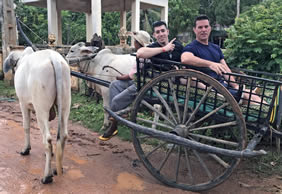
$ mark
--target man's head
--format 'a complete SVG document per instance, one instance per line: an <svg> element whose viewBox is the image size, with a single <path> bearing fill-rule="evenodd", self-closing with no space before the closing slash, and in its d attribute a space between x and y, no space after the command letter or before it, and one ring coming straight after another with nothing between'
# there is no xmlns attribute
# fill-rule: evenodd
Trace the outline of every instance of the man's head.
<svg viewBox="0 0 282 194"><path fill-rule="evenodd" d="M208 39L211 32L211 27L209 22L209 18L205 15L200 15L202 16L199 16L195 19L194 24L193 30L196 36L196 40L197 40L202 43L207 44L208 44Z"/></svg>
<svg viewBox="0 0 282 194"><path fill-rule="evenodd" d="M169 43L168 39L169 31L165 22L163 21L158 21L153 23L153 32L154 30L153 35L154 37L160 45L164 46Z"/></svg>
<svg viewBox="0 0 282 194"><path fill-rule="evenodd" d="M132 33L132 37L134 38L134 45L137 50L140 48L148 45L151 44L151 38L148 32L140 30L141 31L135 32Z"/></svg>

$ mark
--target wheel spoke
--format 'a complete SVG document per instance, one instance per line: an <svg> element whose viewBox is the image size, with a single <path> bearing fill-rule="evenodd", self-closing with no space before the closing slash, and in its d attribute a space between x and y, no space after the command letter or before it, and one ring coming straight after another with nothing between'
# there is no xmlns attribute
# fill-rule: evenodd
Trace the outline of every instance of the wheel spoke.
<svg viewBox="0 0 282 194"><path fill-rule="evenodd" d="M153 150L145 155L145 157L147 160L149 156L157 150L162 147L166 144L168 143L165 143L167 142L163 143L154 148Z"/></svg>
<svg viewBox="0 0 282 194"><path fill-rule="evenodd" d="M192 175L192 170L190 162L190 158L187 152L187 148L184 149L185 154L186 166L187 164L188 172L189 172L188 175L190 179L192 184L194 184L193 173Z"/></svg>
<svg viewBox="0 0 282 194"><path fill-rule="evenodd" d="M230 167L231 166L215 154L212 154L208 153L209 157L210 156L217 162L225 168L226 168L226 169ZM190 137L191 140L196 141L195 139L191 138Z"/></svg>
<svg viewBox="0 0 282 194"><path fill-rule="evenodd" d="M168 122L173 126L175 126L175 123L174 123L166 116L162 113L156 109L154 107L144 100L142 100L141 103L151 110L155 112L161 117Z"/></svg>
<svg viewBox="0 0 282 194"><path fill-rule="evenodd" d="M178 159L176 168L176 172L175 176L176 176L175 180L177 180L174 182L178 183L178 176L180 163L181 157L181 146L178 146Z"/></svg>
<svg viewBox="0 0 282 194"><path fill-rule="evenodd" d="M221 165L226 169L230 167L230 165L223 160L221 158L214 154L207 154L210 156L217 162Z"/></svg>
<svg viewBox="0 0 282 194"><path fill-rule="evenodd" d="M188 108L189 102L190 91L191 83L191 78L190 76L187 80L186 87L186 91L184 107L184 112L182 122L183 123L185 122L187 115Z"/></svg>
<svg viewBox="0 0 282 194"><path fill-rule="evenodd" d="M219 139L216 138L203 135L190 133L189 135L193 137L195 137L203 139L214 142L223 144L231 146L238 147L239 145L238 143L225 140Z"/></svg>
<svg viewBox="0 0 282 194"><path fill-rule="evenodd" d="M185 124L186 125L188 125L192 118L195 116L199 109L202 104L205 100L212 88L212 86L209 86L207 89L207 90L203 96L193 112L192 111L191 115L188 120Z"/></svg>
<svg viewBox="0 0 282 194"><path fill-rule="evenodd" d="M167 80L169 81L170 90L172 90L173 99L174 101L174 105L176 110L178 121L178 123L182 122L179 120L181 120L180 116L180 112L178 102L176 95L176 92L173 86L172 80L171 79Z"/></svg>
<svg viewBox="0 0 282 194"><path fill-rule="evenodd" d="M196 156L200 163L200 164L204 169L208 176L210 180L212 179L212 175L205 163L202 159L200 155L196 150L193 150L194 155Z"/></svg>
<svg viewBox="0 0 282 194"><path fill-rule="evenodd" d="M176 125L177 123L177 122L172 112L172 111L166 101L161 95L155 86L154 88L153 86L153 90L157 96L158 96L162 103L165 107L168 112L173 120Z"/></svg>
<svg viewBox="0 0 282 194"><path fill-rule="evenodd" d="M149 120L148 120L141 118L137 117L137 121L142 121L142 122L150 124L155 125L166 128L171 130L175 129L174 128L162 123L156 122Z"/></svg>
<svg viewBox="0 0 282 194"><path fill-rule="evenodd" d="M233 122L228 122L219 124L213 125L202 127L195 128L191 129L189 129L190 132L195 131L203 130L208 129L219 128L224 127L237 125L237 121L231 121Z"/></svg>
<svg viewBox="0 0 282 194"><path fill-rule="evenodd" d="M164 166L166 162L173 150L175 146L175 144L173 144L173 147L169 149L169 150L166 155L164 159L161 163L161 164L157 170L160 172L163 167Z"/></svg>
<svg viewBox="0 0 282 194"><path fill-rule="evenodd" d="M203 117L198 120L195 122L191 124L192 125L188 127L188 129L194 125L195 125L206 119L220 110L224 108L229 105L229 103L225 103L223 104L214 110L210 112Z"/></svg>

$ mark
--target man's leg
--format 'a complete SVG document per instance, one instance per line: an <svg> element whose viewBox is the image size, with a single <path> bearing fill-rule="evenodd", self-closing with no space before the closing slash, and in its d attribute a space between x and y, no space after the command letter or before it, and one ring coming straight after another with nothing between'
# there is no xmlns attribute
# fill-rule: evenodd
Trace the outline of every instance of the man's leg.
<svg viewBox="0 0 282 194"><path fill-rule="evenodd" d="M110 104L110 106L111 110L115 112L127 107L134 99L136 94L137 89L133 81L129 82L122 81L118 82L114 82L116 83L112 85L112 91L116 92L114 93L116 94L111 96L113 97ZM111 123L111 125L102 136L99 137L100 140L105 141L109 140L112 137L118 133L117 126L117 122L115 119L111 118L110 117ZM124 90L124 86L129 85L131 85L125 89Z"/></svg>
<svg viewBox="0 0 282 194"><path fill-rule="evenodd" d="M116 80L112 82L111 83L109 87L109 99L110 105L109 103L110 107L111 107L113 99L113 98L119 94L127 88L133 83L132 80Z"/></svg>
<svg viewBox="0 0 282 194"><path fill-rule="evenodd" d="M125 108L133 102L137 93L137 89L135 84L133 84L131 85L120 93L113 98L111 104L111 110L115 112L121 110Z"/></svg>

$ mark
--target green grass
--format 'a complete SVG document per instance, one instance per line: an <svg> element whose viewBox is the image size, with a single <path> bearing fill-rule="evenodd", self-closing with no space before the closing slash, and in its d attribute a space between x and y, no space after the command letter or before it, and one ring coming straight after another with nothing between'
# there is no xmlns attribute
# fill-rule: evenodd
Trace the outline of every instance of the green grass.
<svg viewBox="0 0 282 194"><path fill-rule="evenodd" d="M274 150L271 150L270 145L261 149L265 149L267 152L267 154L259 157L249 158L251 159L245 159L243 160L247 167L246 168L252 172L258 174L263 177L267 177L273 175L277 175L282 176L282 153L278 154L275 147L271 148Z"/></svg>
<svg viewBox="0 0 282 194"><path fill-rule="evenodd" d="M72 96L72 102L71 109L70 118L72 121L81 122L83 126L84 126L96 132L102 133L104 132L100 130L103 124L104 118L104 111L102 102L98 103L94 100L91 98L79 93L74 93L73 91ZM129 141L131 140L131 132L129 128L119 124L118 128L119 132L118 135L122 140Z"/></svg>
<svg viewBox="0 0 282 194"><path fill-rule="evenodd" d="M0 80L0 99L5 100L3 99L8 99L12 98L10 99L16 98L16 95L15 90L13 85L9 85L9 83L7 82L3 82L5 81Z"/></svg>

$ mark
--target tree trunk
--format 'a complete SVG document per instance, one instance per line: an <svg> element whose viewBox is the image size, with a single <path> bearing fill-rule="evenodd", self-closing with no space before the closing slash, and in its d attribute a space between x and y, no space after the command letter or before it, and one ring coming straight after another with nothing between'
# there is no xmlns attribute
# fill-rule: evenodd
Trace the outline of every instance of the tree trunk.
<svg viewBox="0 0 282 194"><path fill-rule="evenodd" d="M237 13L236 17L238 18L240 14L240 0L237 0Z"/></svg>

